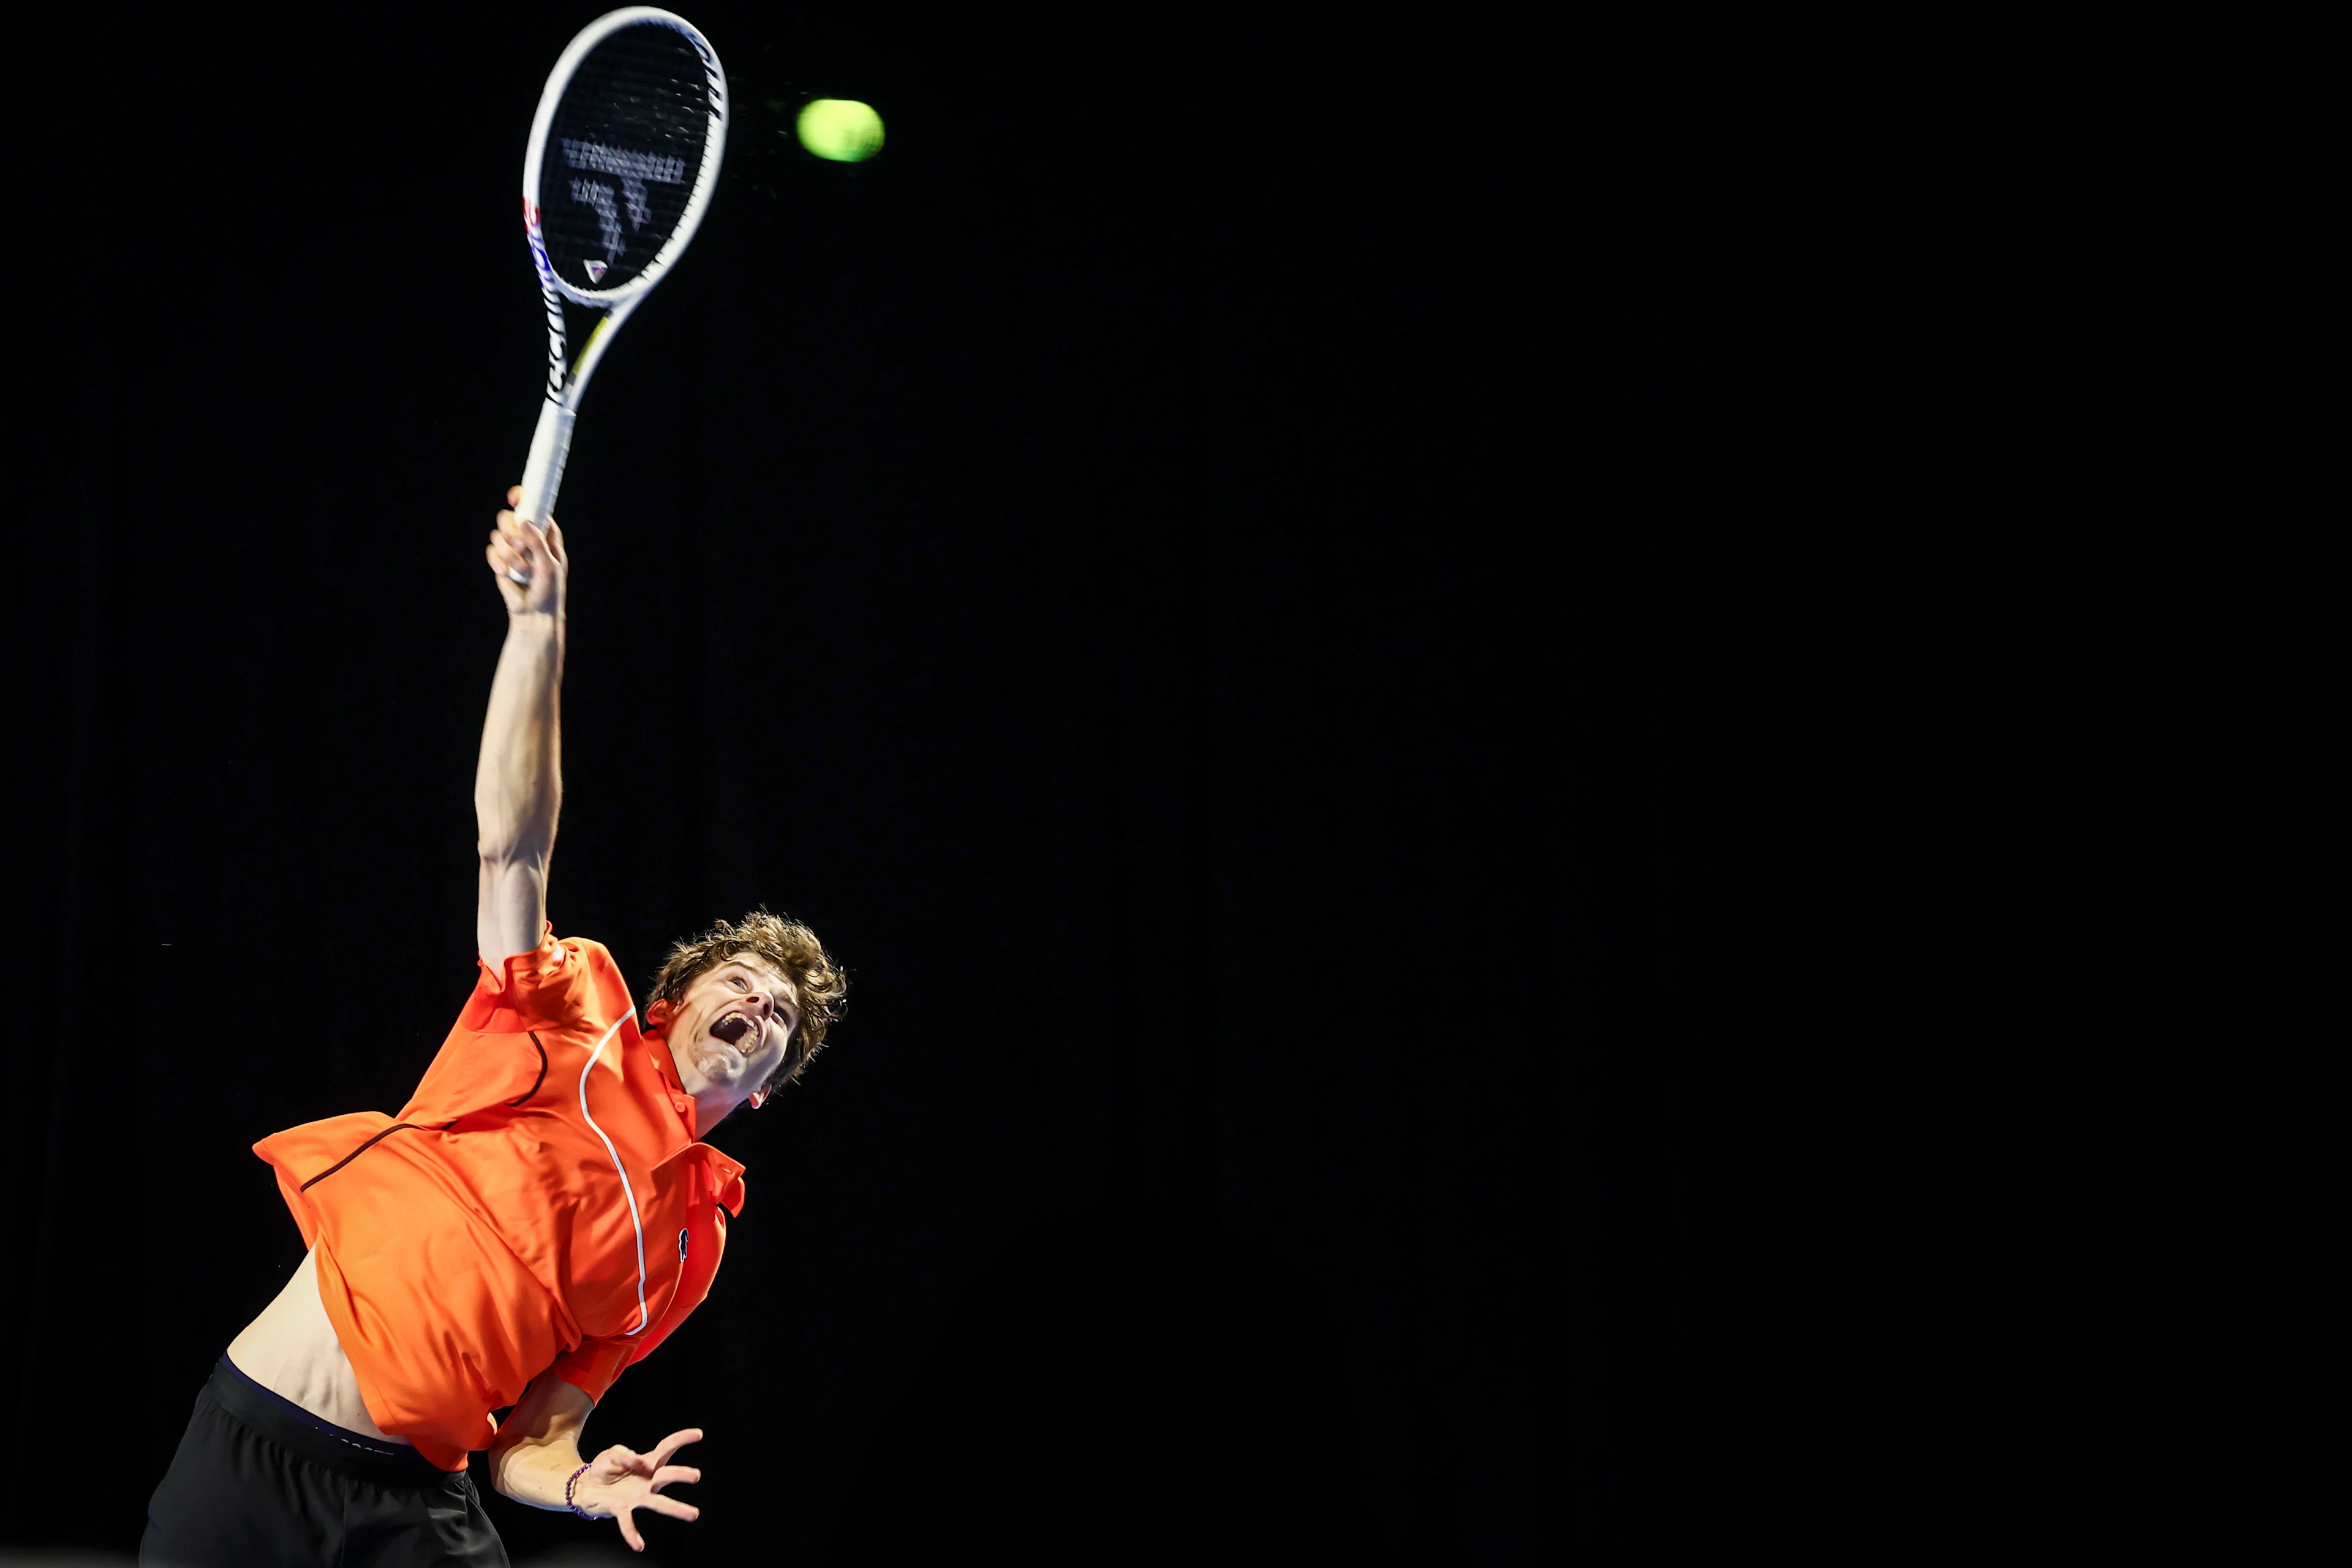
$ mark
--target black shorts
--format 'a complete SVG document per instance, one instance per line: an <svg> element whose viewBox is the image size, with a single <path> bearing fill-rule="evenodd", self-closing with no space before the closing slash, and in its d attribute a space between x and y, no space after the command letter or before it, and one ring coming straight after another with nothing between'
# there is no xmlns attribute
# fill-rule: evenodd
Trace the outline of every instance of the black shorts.
<svg viewBox="0 0 2352 1568"><path fill-rule="evenodd" d="M139 1560L144 1568L506 1568L509 1560L467 1473L444 1472L409 1447L373 1441L334 1426L253 1382L223 1357L201 1394L173 1463L152 1500Z"/></svg>

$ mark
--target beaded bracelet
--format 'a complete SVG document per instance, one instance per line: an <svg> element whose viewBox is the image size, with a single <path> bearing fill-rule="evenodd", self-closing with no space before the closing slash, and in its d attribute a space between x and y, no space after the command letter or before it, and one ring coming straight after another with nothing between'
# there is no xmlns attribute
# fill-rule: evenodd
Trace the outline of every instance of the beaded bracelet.
<svg viewBox="0 0 2352 1568"><path fill-rule="evenodd" d="M578 1517L593 1521L600 1517L590 1513L579 1507L574 1499L574 1490L578 1481L589 1468L591 1464L582 1464L568 1479L565 1489L565 1506Z"/></svg>

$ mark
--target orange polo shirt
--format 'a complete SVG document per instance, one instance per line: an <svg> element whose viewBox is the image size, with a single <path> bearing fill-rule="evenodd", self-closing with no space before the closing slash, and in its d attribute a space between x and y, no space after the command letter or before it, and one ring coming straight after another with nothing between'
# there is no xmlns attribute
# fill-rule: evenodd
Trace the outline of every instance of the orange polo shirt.
<svg viewBox="0 0 2352 1568"><path fill-rule="evenodd" d="M598 1400L625 1368L656 1347L704 1300L723 1252L728 1217L742 1209L741 1166L695 1138L695 1112L664 1043L641 1037L625 982L601 943L551 936L536 950L482 969L473 995L409 1103L396 1118L368 1111L303 1124L257 1143L315 1256L321 1297L377 1426L407 1438L437 1467L455 1471L496 1432L492 1410L515 1404L533 1379L548 1371Z"/></svg>

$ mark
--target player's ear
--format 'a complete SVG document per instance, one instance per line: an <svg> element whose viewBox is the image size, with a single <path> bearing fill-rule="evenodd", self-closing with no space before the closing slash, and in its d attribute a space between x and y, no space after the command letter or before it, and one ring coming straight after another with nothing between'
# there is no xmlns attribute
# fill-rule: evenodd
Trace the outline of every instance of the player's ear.
<svg viewBox="0 0 2352 1568"><path fill-rule="evenodd" d="M667 999L656 999L648 1005L646 1016L648 1026L652 1028L661 1028L675 1016L675 1010Z"/></svg>
<svg viewBox="0 0 2352 1568"><path fill-rule="evenodd" d="M764 1086L752 1092L749 1099L750 1106L755 1110L761 1109L773 1090Z"/></svg>

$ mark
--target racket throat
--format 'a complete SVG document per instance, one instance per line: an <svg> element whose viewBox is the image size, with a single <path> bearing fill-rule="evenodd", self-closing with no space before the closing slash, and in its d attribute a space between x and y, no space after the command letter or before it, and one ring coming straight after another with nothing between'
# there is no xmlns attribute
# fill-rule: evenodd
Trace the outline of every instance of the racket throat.
<svg viewBox="0 0 2352 1568"><path fill-rule="evenodd" d="M557 499L575 420L574 409L551 401L544 401L524 471L517 513L523 521L544 523Z"/></svg>

